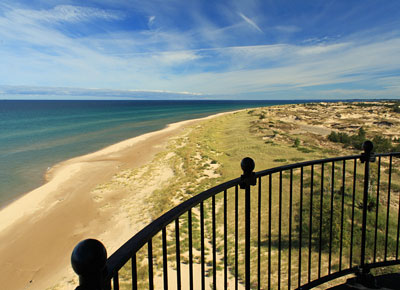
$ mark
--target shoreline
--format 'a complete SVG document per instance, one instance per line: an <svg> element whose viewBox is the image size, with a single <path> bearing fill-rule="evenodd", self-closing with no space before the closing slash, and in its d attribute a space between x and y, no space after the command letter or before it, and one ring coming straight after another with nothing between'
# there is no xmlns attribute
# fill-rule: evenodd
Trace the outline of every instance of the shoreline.
<svg viewBox="0 0 400 290"><path fill-rule="evenodd" d="M5 228L2 219L2 212L7 210L8 207L14 207L17 206L13 204L26 203L19 200L27 199L26 196L31 194L44 187L54 179L66 166L70 166L75 163L90 162L91 159L107 155L118 153L150 138L159 134L167 133L171 131L179 129L182 127L190 125L190 123L198 122L216 117L241 111L245 109L223 112L210 115L205 117L186 120L168 124L163 128L159 130L146 133L133 137L118 142L107 146L96 151L64 160L55 164L43 173L43 184L34 189L24 193L0 207L0 231Z"/></svg>
<svg viewBox="0 0 400 290"><path fill-rule="evenodd" d="M94 202L91 193L97 186L111 180L114 175L126 169L139 168L153 160L156 154L164 150L167 143L170 139L180 134L184 128L201 121L236 112L241 110L236 110L214 114L201 118L187 120L169 124L165 128L134 137L111 145L97 151L63 161L54 165L49 171L45 172L46 183L39 187L23 195L0 210L0 254L2 258L3 277L0 277L1 283L8 289L45 289L55 284L72 271L69 260L73 248L81 239L101 237L105 243L108 250L115 250L134 234L127 226L125 221L119 221L111 211L99 212L103 209ZM116 229L112 228L113 234L109 233L110 228L104 225L111 224L117 222ZM107 197L101 206L114 202L112 197ZM119 236L118 240L110 241L110 236Z"/></svg>

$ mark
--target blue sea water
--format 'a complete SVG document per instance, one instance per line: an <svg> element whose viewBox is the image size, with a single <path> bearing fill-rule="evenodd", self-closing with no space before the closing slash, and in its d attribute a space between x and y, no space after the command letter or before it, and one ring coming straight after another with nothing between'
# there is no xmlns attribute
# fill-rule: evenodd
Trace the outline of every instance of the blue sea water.
<svg viewBox="0 0 400 290"><path fill-rule="evenodd" d="M31 190L43 184L46 170L61 161L98 150L114 143L149 132L161 129L170 123L207 116L212 114L239 109L289 103L301 103L302 101L139 101L18 101L0 100L0 207L15 199L22 194Z"/></svg>

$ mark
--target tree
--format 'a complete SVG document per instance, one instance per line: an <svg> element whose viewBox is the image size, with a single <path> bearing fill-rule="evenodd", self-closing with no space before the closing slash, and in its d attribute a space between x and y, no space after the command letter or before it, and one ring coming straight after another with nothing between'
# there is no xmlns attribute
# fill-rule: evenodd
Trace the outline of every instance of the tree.
<svg viewBox="0 0 400 290"><path fill-rule="evenodd" d="M362 145L366 139L366 132L363 127L360 127L358 131L357 135L352 135L351 138L351 143L354 148L362 150Z"/></svg>

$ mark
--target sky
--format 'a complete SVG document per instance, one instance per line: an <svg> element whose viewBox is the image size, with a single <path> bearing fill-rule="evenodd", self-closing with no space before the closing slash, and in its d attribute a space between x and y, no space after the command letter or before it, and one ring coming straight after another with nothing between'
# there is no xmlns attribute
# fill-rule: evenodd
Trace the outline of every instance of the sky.
<svg viewBox="0 0 400 290"><path fill-rule="evenodd" d="M90 0L86 1L62 0L1 0L0 8L0 99L267 99L400 99L400 0L219 0Z"/></svg>

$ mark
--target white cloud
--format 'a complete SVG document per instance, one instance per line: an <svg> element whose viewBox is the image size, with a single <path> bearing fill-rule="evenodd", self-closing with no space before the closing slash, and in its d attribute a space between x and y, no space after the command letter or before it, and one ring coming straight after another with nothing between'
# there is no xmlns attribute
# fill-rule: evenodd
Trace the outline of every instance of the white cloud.
<svg viewBox="0 0 400 290"><path fill-rule="evenodd" d="M153 54L152 57L157 63L161 63L167 65L177 65L181 63L190 62L200 58L195 52L187 51L177 51L175 52L168 52Z"/></svg>
<svg viewBox="0 0 400 290"><path fill-rule="evenodd" d="M148 19L148 26L151 27L153 26L151 25L153 25L156 18L156 16L152 15L154 16L150 16Z"/></svg>
<svg viewBox="0 0 400 290"><path fill-rule="evenodd" d="M226 53L229 53L232 67L237 67L237 62L246 63L252 62L259 64L264 60L275 59L284 59L284 62L279 61L273 66L261 65L257 68L244 65L242 69L233 70L227 69L221 72L213 72L201 73L180 77L180 81L189 87L199 89L204 93L229 94L252 92L258 92L311 87L325 85L335 85L339 87L343 84L355 82L359 85L374 85L381 86L381 92L383 96L385 89L380 82L379 73L388 72L400 69L400 54L398 50L400 39L391 39L389 40L367 44L347 43L334 45L330 47L307 46L308 53L304 54L305 46L282 45L276 46L242 47L226 49ZM393 85L395 79L385 80ZM224 54L224 48L218 52ZM317 52L319 57L314 57ZM393 90L389 93L393 96ZM245 52L246 57L242 57ZM253 56L252 60L248 59ZM207 84L206 86L200 84Z"/></svg>
<svg viewBox="0 0 400 290"><path fill-rule="evenodd" d="M319 93L323 96L325 96L338 99L343 98L376 98L381 99L390 98L399 99L400 88L394 89L376 89L378 90L370 89L342 89L338 88L338 89L325 90L321 90Z"/></svg>
<svg viewBox="0 0 400 290"><path fill-rule="evenodd" d="M240 12L237 14L251 26L260 32L263 33L262 29L252 20L244 15L244 14Z"/></svg>
<svg viewBox="0 0 400 290"><path fill-rule="evenodd" d="M177 92L162 90L123 90L101 89L74 88L64 87L47 87L25 86L0 86L0 99L5 99L9 96L12 96L22 98L32 98L32 97L44 99L51 97L61 99L73 97L87 97L101 99L112 97L114 98L129 99L174 99L179 98L186 99L200 97L204 95L190 92Z"/></svg>
<svg viewBox="0 0 400 290"><path fill-rule="evenodd" d="M99 19L108 20L108 21L121 19L123 16L120 12L103 10L98 8L86 7L67 5L58 5L52 9L46 10L20 9L15 9L10 11L6 13L6 17L10 19L14 22L23 23L41 22L42 23L51 22L49 23L58 22L82 22L89 21L93 19Z"/></svg>
<svg viewBox="0 0 400 290"><path fill-rule="evenodd" d="M305 55L303 56L310 55L323 54L340 50L349 46L349 43L337 43L339 44L321 45L311 45L303 47L297 50L299 55Z"/></svg>

